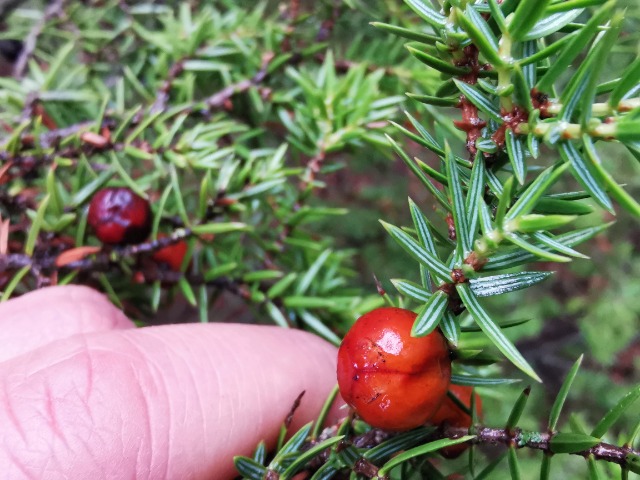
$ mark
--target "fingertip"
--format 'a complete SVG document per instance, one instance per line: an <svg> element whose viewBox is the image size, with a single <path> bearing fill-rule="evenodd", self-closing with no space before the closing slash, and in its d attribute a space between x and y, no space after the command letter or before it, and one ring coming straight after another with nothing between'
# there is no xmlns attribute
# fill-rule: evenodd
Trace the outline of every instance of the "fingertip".
<svg viewBox="0 0 640 480"><path fill-rule="evenodd" d="M135 325L102 294L86 286L69 286L49 287L33 291L4 303L0 304L0 362L15 357L40 347L48 343L77 334L90 333L131 328Z"/></svg>

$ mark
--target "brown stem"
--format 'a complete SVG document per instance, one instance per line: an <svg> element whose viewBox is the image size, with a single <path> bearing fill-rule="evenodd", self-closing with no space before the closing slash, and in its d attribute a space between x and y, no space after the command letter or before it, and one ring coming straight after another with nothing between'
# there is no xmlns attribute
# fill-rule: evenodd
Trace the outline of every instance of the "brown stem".
<svg viewBox="0 0 640 480"><path fill-rule="evenodd" d="M25 71L29 60L33 54L37 43L38 38L49 20L54 17L60 15L64 4L64 0L54 0L46 9L42 17L34 26L28 35L24 42L23 48L14 65L13 74L14 78L21 78Z"/></svg>
<svg viewBox="0 0 640 480"><path fill-rule="evenodd" d="M539 450L547 454L553 454L550 443L555 434L517 429L494 428L483 426L476 426L472 432L476 437L469 442L479 445L486 444L512 446L521 449ZM617 446L604 442L602 442L589 449L571 453L584 457L592 456L597 460L618 464L623 468L627 466L627 458L629 454L640 455L640 451L624 446ZM435 431L426 441L433 441L446 438L455 439L471 434L468 428L457 427L445 427ZM355 437L351 442L358 447L358 442L365 436L370 439L376 439L376 441L367 443L366 447L374 447L389 438L389 433L379 429L373 429L365 434ZM381 433L376 436L376 432Z"/></svg>
<svg viewBox="0 0 640 480"><path fill-rule="evenodd" d="M470 442L478 444L499 444L543 451L548 454L552 454L551 443L554 434L516 429L510 430L480 426L475 428L474 433L477 437ZM618 464L622 467L626 466L626 457L630 454L640 455L640 452L629 447L622 447L602 442L589 449L571 453L575 455L586 457L591 455L597 460L605 461ZM441 433L441 438L457 438L469 434L468 430L464 428L447 427Z"/></svg>

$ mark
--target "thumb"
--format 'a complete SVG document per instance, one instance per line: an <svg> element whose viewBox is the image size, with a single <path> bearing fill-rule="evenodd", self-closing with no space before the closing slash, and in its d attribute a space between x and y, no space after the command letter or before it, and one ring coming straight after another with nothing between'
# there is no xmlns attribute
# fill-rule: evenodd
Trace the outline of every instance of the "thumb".
<svg viewBox="0 0 640 480"><path fill-rule="evenodd" d="M229 478L234 475L232 456L249 453L262 438L272 445L294 399L305 389L306 393L294 418L293 429L314 418L335 383L335 348L318 338L304 332L273 327L222 324L202 325L195 324L156 327L79 335L58 341L0 365L0 406L0 469L10 478L163 478L172 479Z"/></svg>

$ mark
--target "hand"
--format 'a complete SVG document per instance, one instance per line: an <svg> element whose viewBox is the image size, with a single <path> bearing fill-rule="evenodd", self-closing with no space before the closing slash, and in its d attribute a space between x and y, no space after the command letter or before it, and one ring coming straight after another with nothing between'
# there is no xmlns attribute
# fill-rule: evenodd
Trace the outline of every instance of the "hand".
<svg viewBox="0 0 640 480"><path fill-rule="evenodd" d="M84 286L45 288L0 305L0 479L23 479L222 479L234 477L233 455L249 455L262 438L272 445L297 395L307 390L291 426L292 432L315 417L336 381L336 349L319 338L301 331L265 326L230 324L190 324L137 328L100 294Z"/></svg>

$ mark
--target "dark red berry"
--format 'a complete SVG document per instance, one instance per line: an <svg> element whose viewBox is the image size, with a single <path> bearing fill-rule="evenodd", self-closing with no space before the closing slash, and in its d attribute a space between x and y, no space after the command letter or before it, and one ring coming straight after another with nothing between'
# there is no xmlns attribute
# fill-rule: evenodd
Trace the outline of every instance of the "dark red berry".
<svg viewBox="0 0 640 480"><path fill-rule="evenodd" d="M151 229L151 210L148 201L137 195L130 188L118 187L103 188L95 194L90 203L88 214L88 223L102 243L110 245L123 245L140 243L148 237Z"/></svg>
<svg viewBox="0 0 640 480"><path fill-rule="evenodd" d="M167 246L155 251L152 257L155 260L159 263L166 264L172 271L180 271L180 269L188 248L187 243L183 240L179 240L178 242ZM167 237L163 234L159 234L158 238Z"/></svg>

